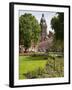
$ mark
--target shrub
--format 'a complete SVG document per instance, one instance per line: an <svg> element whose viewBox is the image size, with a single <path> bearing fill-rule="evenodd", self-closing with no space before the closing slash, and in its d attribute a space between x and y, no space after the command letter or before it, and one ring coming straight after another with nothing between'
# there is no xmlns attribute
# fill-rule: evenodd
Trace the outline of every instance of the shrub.
<svg viewBox="0 0 72 90"><path fill-rule="evenodd" d="M44 73L44 69L40 67L37 69L37 71L38 75L42 75Z"/></svg>
<svg viewBox="0 0 72 90"><path fill-rule="evenodd" d="M25 75L26 78L30 79L34 78L38 78L42 77L42 76L45 72L43 68L40 67L36 69L33 71L25 73L27 74L22 74Z"/></svg>
<svg viewBox="0 0 72 90"><path fill-rule="evenodd" d="M31 79L32 77L32 76L31 72L27 72L25 75L26 78Z"/></svg>
<svg viewBox="0 0 72 90"><path fill-rule="evenodd" d="M48 54L46 53L34 53L30 56L35 57L39 57L39 59L44 59L48 59ZM40 57L41 57L42 58L40 58Z"/></svg>

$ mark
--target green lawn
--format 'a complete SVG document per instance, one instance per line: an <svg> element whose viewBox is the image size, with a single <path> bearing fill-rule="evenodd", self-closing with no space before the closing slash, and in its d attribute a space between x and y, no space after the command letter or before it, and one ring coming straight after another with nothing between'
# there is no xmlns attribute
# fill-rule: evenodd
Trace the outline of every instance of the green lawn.
<svg viewBox="0 0 72 90"><path fill-rule="evenodd" d="M45 66L46 62L46 60L40 60L41 57L37 57L33 58L35 57L25 56L19 56L19 60L20 58L19 63L19 78L22 79L24 78L23 73L27 73L28 71L32 71L39 67L43 67L42 68ZM39 60L38 61L38 59L39 59Z"/></svg>
<svg viewBox="0 0 72 90"><path fill-rule="evenodd" d="M54 60L53 60L50 58L48 58L48 60L46 60L41 56L37 57L25 56L19 56L19 79L25 79L24 75L22 74L24 74L30 71L30 72L35 70L40 67L41 68L45 68L45 66L47 62L48 61L48 62L51 66L51 63L53 67L54 65ZM64 65L63 66L64 62L63 57L61 58L56 58L55 61L55 66L56 70L59 70L60 71L61 67L63 71ZM52 70L54 70L49 68L50 71L49 70L49 75L50 77L54 76L50 74L51 69ZM54 72L54 74L55 74L55 73ZM46 76L47 76L47 75L46 74Z"/></svg>

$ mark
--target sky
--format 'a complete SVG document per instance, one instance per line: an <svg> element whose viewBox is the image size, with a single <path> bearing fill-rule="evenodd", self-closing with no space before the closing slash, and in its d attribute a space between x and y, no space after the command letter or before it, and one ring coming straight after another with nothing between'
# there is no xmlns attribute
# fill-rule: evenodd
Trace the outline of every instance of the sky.
<svg viewBox="0 0 72 90"><path fill-rule="evenodd" d="M47 24L47 33L49 33L49 31L55 32L53 31L55 30L52 30L50 23L52 18L55 16L57 16L56 12L44 11L31 11L19 10L19 17L24 14L26 13L30 13L34 16L35 16L39 23L40 23L40 21L43 13Z"/></svg>

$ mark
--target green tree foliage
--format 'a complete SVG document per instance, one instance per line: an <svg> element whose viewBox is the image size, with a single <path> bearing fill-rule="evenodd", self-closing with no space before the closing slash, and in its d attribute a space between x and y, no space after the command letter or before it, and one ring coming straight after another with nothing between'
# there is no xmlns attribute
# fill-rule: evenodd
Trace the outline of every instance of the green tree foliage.
<svg viewBox="0 0 72 90"><path fill-rule="evenodd" d="M53 17L51 21L51 26L53 30L54 28L55 34L56 41L57 40L64 40L64 13L56 13L59 15L57 17Z"/></svg>
<svg viewBox="0 0 72 90"><path fill-rule="evenodd" d="M59 49L60 48L63 52L64 46L64 13L57 13L58 16L52 18L51 23L51 28L54 29L55 33L54 38L54 46L52 46L56 48L54 49Z"/></svg>
<svg viewBox="0 0 72 90"><path fill-rule="evenodd" d="M36 16L32 16L34 15L28 13L28 15L26 12L25 14L20 16L19 19L19 44L24 45L25 51L26 53L27 50L31 45L33 42L36 46L37 41L38 42L40 34L40 26L38 22L35 17Z"/></svg>

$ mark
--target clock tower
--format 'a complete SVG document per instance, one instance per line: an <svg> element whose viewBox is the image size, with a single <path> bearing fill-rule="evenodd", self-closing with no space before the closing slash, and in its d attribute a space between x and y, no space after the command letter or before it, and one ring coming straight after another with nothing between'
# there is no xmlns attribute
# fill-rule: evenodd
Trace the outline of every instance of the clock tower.
<svg viewBox="0 0 72 90"><path fill-rule="evenodd" d="M46 21L44 15L43 13L40 21L41 31L41 41L45 41L47 36L47 26Z"/></svg>

